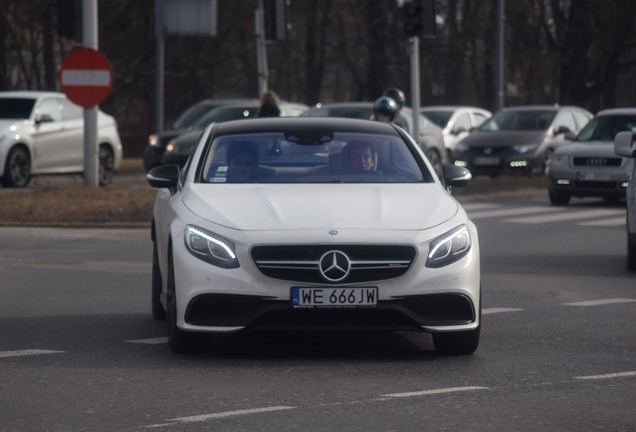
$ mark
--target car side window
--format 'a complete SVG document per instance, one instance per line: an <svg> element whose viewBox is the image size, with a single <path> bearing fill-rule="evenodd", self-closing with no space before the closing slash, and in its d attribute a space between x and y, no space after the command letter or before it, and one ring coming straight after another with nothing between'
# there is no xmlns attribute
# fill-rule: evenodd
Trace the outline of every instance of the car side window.
<svg viewBox="0 0 636 432"><path fill-rule="evenodd" d="M453 132L459 133L462 132L468 131L471 129L471 125L470 118L468 113L462 113L457 119L453 128Z"/></svg>
<svg viewBox="0 0 636 432"><path fill-rule="evenodd" d="M573 114L575 118L578 128L577 126L577 131L581 129L590 121L590 117L580 112L574 110Z"/></svg>
<svg viewBox="0 0 636 432"><path fill-rule="evenodd" d="M475 123L471 126L476 127L478 127L479 126L488 119L488 117L478 112L474 112L473 115Z"/></svg>
<svg viewBox="0 0 636 432"><path fill-rule="evenodd" d="M572 115L571 111L565 111L558 115L555 122L554 132L558 130L562 127L567 127L571 132L575 132L577 129L576 124Z"/></svg>
<svg viewBox="0 0 636 432"><path fill-rule="evenodd" d="M62 120L61 112L56 98L48 98L39 103L36 109L36 116L43 120L50 121L58 122Z"/></svg>
<svg viewBox="0 0 636 432"><path fill-rule="evenodd" d="M62 119L67 120L74 120L83 118L83 110L80 106L76 105L69 101L65 99L59 99L60 108L61 108Z"/></svg>

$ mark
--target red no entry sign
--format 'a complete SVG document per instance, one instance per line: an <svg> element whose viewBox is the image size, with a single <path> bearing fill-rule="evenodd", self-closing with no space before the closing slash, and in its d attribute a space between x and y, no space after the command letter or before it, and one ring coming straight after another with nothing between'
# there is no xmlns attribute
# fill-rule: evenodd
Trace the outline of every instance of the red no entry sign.
<svg viewBox="0 0 636 432"><path fill-rule="evenodd" d="M98 51L88 48L77 48L69 53L64 59L61 66L59 74L59 79L62 90L73 103L85 107L91 107L99 104L108 96L112 88L113 77L112 68L110 64L104 55Z"/></svg>

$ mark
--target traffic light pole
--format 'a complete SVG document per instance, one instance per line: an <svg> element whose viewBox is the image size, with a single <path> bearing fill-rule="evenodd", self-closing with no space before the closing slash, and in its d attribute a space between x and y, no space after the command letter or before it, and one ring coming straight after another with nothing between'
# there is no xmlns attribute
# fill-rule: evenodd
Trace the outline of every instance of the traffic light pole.
<svg viewBox="0 0 636 432"><path fill-rule="evenodd" d="M419 37L409 37L410 61L411 95L412 123L411 135L419 144L420 126L419 117L420 95L420 84L419 61Z"/></svg>
<svg viewBox="0 0 636 432"><path fill-rule="evenodd" d="M255 31L256 37L257 59L258 86L259 92L259 97L268 90L268 71L267 54L265 34L264 11L263 0L259 0L259 6L255 13Z"/></svg>

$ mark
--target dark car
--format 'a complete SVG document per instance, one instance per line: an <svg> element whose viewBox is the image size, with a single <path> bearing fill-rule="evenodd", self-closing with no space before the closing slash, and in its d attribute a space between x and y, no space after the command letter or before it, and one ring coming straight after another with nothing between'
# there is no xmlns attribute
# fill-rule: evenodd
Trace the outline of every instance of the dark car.
<svg viewBox="0 0 636 432"><path fill-rule="evenodd" d="M152 134L148 137L148 141L144 153L144 166L147 171L156 166L160 165L167 145L174 138L182 133L186 132L195 122L207 113L218 107L225 105L239 103L258 103L258 99L242 99L234 98L232 99L205 99L191 106L187 109L172 123L170 127L158 134Z"/></svg>
<svg viewBox="0 0 636 432"><path fill-rule="evenodd" d="M452 154L455 165L467 167L473 175L488 175L493 177L506 173L545 173L549 161L553 152L559 147L572 141L576 135L587 123L594 116L585 109L573 106L547 106L535 105L505 108L501 110L457 144Z"/></svg>
<svg viewBox="0 0 636 432"><path fill-rule="evenodd" d="M441 166L448 161L441 128L429 120L425 116L419 115L419 136L417 142L435 169L436 173L441 176ZM370 120L373 119L373 102L339 102L316 105L300 115L306 117L338 117L364 119ZM412 112L410 108L405 106L401 109L400 113L406 120L409 130L413 131L412 120Z"/></svg>

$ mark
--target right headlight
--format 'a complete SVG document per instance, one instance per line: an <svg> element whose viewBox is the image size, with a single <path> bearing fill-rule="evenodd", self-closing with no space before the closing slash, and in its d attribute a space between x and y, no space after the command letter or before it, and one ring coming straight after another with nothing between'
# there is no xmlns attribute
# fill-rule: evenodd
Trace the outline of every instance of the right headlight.
<svg viewBox="0 0 636 432"><path fill-rule="evenodd" d="M216 234L202 228L192 225L188 225L185 230L184 237L186 247L190 253L196 257L213 265L224 268L239 268L239 263L235 251L235 247L234 243Z"/></svg>
<svg viewBox="0 0 636 432"><path fill-rule="evenodd" d="M552 155L550 159L550 165L563 165L567 164L568 160L568 156L564 155L552 154Z"/></svg>
<svg viewBox="0 0 636 432"><path fill-rule="evenodd" d="M471 242L470 233L466 225L462 225L447 232L433 240L430 244L428 258L427 256L426 266L432 268L437 268L442 267L457 261L467 254L471 247Z"/></svg>

